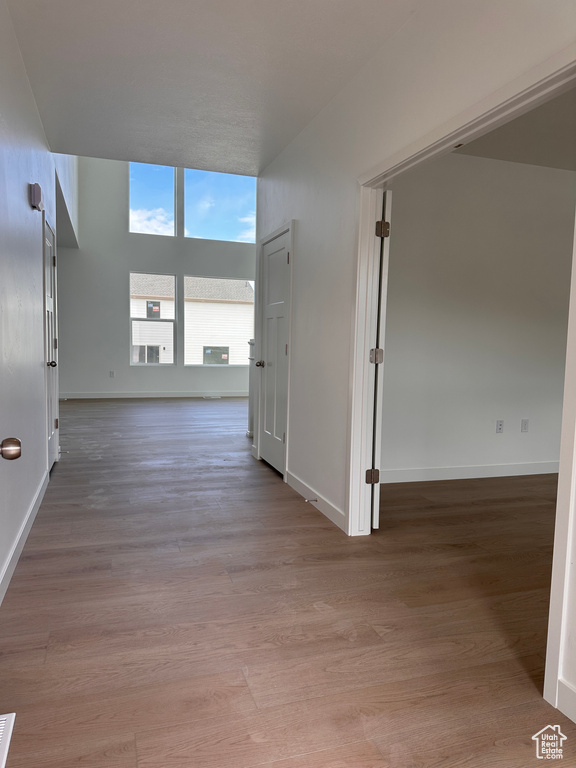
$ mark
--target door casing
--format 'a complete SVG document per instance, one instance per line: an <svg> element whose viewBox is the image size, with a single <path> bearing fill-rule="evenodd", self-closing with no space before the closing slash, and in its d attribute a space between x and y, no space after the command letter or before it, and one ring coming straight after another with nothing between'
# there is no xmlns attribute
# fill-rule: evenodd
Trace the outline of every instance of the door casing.
<svg viewBox="0 0 576 768"><path fill-rule="evenodd" d="M59 436L59 382L58 369L57 283L56 232L44 216L43 229L44 291L44 333L45 365L47 466L49 471L55 462L60 459ZM56 363L55 367L50 363Z"/></svg>

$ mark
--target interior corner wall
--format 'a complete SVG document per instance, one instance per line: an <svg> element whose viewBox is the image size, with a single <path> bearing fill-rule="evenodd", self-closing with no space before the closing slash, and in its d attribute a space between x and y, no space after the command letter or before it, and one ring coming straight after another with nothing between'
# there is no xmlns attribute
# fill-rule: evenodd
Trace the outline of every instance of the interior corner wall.
<svg viewBox="0 0 576 768"><path fill-rule="evenodd" d="M78 244L78 157L54 153L53 157L56 169L57 189L57 235L59 244L75 248Z"/></svg>
<svg viewBox="0 0 576 768"><path fill-rule="evenodd" d="M246 396L248 392L248 360L246 366L183 366L183 329L177 326L177 364L173 366L130 366L130 329L129 272L145 272L254 280L256 247L251 244L129 233L129 163L87 158L79 158L79 249L60 249L58 256L59 354L60 390L62 398L204 396Z"/></svg>
<svg viewBox="0 0 576 768"><path fill-rule="evenodd" d="M289 220L295 220L294 237L288 472L313 494L327 501L342 518L350 520L348 477L351 425L352 336L355 318L355 289L358 231L359 189L357 180L407 158L576 60L573 30L576 25L576 5L570 0L543 3L539 0L438 0L420 4L407 23L390 39L383 38L380 50L260 175L258 189L258 238L263 238Z"/></svg>
<svg viewBox="0 0 576 768"><path fill-rule="evenodd" d="M382 482L410 481L556 472L558 467L576 192L576 172L460 155L448 155L394 181L386 323L382 439ZM521 432L521 419L529 419L529 432ZM496 420L504 420L504 432L496 434Z"/></svg>
<svg viewBox="0 0 576 768"><path fill-rule="evenodd" d="M47 145L5 1L0 0L0 96L1 100L0 141L0 438L18 437L22 444L22 455L17 461L0 460L0 601L4 594L48 482L45 377L43 285L43 213L31 208L29 201L29 183L39 183L42 188L47 221L54 225L56 215L54 162Z"/></svg>

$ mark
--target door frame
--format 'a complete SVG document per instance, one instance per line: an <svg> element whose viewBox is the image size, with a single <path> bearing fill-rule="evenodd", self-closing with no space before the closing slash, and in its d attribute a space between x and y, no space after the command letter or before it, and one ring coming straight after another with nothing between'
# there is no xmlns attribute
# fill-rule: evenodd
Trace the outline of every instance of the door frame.
<svg viewBox="0 0 576 768"><path fill-rule="evenodd" d="M50 414L59 425L59 377L58 366L52 372L48 366L48 353L47 344L48 336L46 294L47 289L46 280L48 267L52 274L52 308L53 324L54 360L58 365L58 301L57 278L57 235L55 227L44 212L42 226L43 240L42 247L43 269L43 293L44 327L45 378L46 416L46 452L47 468L49 472L54 463L60 460L59 426L54 426L54 434L53 438L55 442L51 451L50 440L50 427L48 419ZM53 245L53 264L47 264L47 235L48 229L51 233ZM50 379L51 375L55 382L54 387L51 386ZM52 409L49 401L53 396Z"/></svg>
<svg viewBox="0 0 576 768"><path fill-rule="evenodd" d="M574 87L576 83L576 60L572 59L552 73L539 78L532 72L510 83L490 99L480 102L455 118L437 131L423 138L419 144L391 157L358 179L360 187L360 215L358 236L356 306L352 370L352 400L350 412L348 530L350 536L370 533L371 505L371 486L364 483L364 474L371 461L374 409L368 396L374 375L373 368L368 359L369 341L373 336L377 304L377 293L372 284L379 255L379 239L375 235L375 223L381 210L382 192L402 173L451 152L457 144L469 142L481 136ZM562 679L562 662L566 641L566 620L572 535L576 529L576 400L569 395L576 386L576 275L573 269L564 403L563 407L558 494L544 693L544 699L576 721L576 691L570 690ZM375 429L375 438L381 441L381 430ZM576 260L576 239L573 253Z"/></svg>
<svg viewBox="0 0 576 768"><path fill-rule="evenodd" d="M264 298L263 267L263 252L264 246L281 236L288 234L290 259L289 264L288 330L287 395L285 462L283 478L286 483L288 474L290 443L290 417L292 340L292 293L294 254L294 220L290 220L272 232L258 240L256 267L255 298L254 359L251 363L254 367L256 360L262 359L263 345L263 314ZM261 412L263 404L261 381L261 376L253 376L255 390L253 402L255 403L252 454L254 458L261 460L260 449L260 434Z"/></svg>
<svg viewBox="0 0 576 768"><path fill-rule="evenodd" d="M356 273L356 298L353 337L348 462L348 522L347 531L349 535L368 535L371 531L371 486L365 483L365 474L372 461L373 408L374 366L369 363L370 340L375 338L375 329L378 295L375 283L380 255L380 240L375 233L375 222L380 219L383 191L389 188L394 179L405 172L451 152L457 144L470 142L571 88L576 84L576 61L572 61L552 74L526 87L524 78L509 85L510 95L499 103L472 117L467 116L482 109L482 102L456 118L445 127L445 134L440 131L425 136L416 150L413 146L381 163L359 178L360 191ZM381 430L375 430L376 441L381 441ZM382 446L375 445L375 451L378 456ZM382 279L387 282L387 273ZM385 333L385 322L381 333Z"/></svg>

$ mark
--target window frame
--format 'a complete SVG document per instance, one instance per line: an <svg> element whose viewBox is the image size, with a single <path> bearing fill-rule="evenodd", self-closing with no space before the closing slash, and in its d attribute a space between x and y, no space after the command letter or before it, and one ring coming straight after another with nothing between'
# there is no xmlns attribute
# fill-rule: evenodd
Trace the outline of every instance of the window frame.
<svg viewBox="0 0 576 768"><path fill-rule="evenodd" d="M162 368L175 367L178 365L177 354L177 342L178 336L177 332L178 310L178 279L177 275L173 273L157 272L137 272L129 270L128 276L129 280L128 300L129 302L129 337L130 343L129 350L130 366L141 368ZM173 278L173 299L174 307L173 318L164 318L160 317L156 318L147 316L147 306L146 308L146 317L134 317L132 314L132 301L133 295L131 291L131 275L139 275L169 277ZM133 360L133 351L135 347L142 347L146 348L145 357L148 356L147 347L162 346L148 343L142 344L134 344L133 337L133 322L157 324L161 323L168 324L172 324L172 362L138 362ZM158 301L160 304L160 315L161 313L161 298L145 297L144 301Z"/></svg>

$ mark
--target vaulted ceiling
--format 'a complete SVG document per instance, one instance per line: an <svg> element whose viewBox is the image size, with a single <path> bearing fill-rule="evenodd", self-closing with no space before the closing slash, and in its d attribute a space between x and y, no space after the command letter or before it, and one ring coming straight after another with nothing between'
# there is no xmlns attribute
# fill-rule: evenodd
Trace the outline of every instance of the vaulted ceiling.
<svg viewBox="0 0 576 768"><path fill-rule="evenodd" d="M22 54L51 150L64 153L257 175L311 120L425 0L160 0L7 0Z"/></svg>

